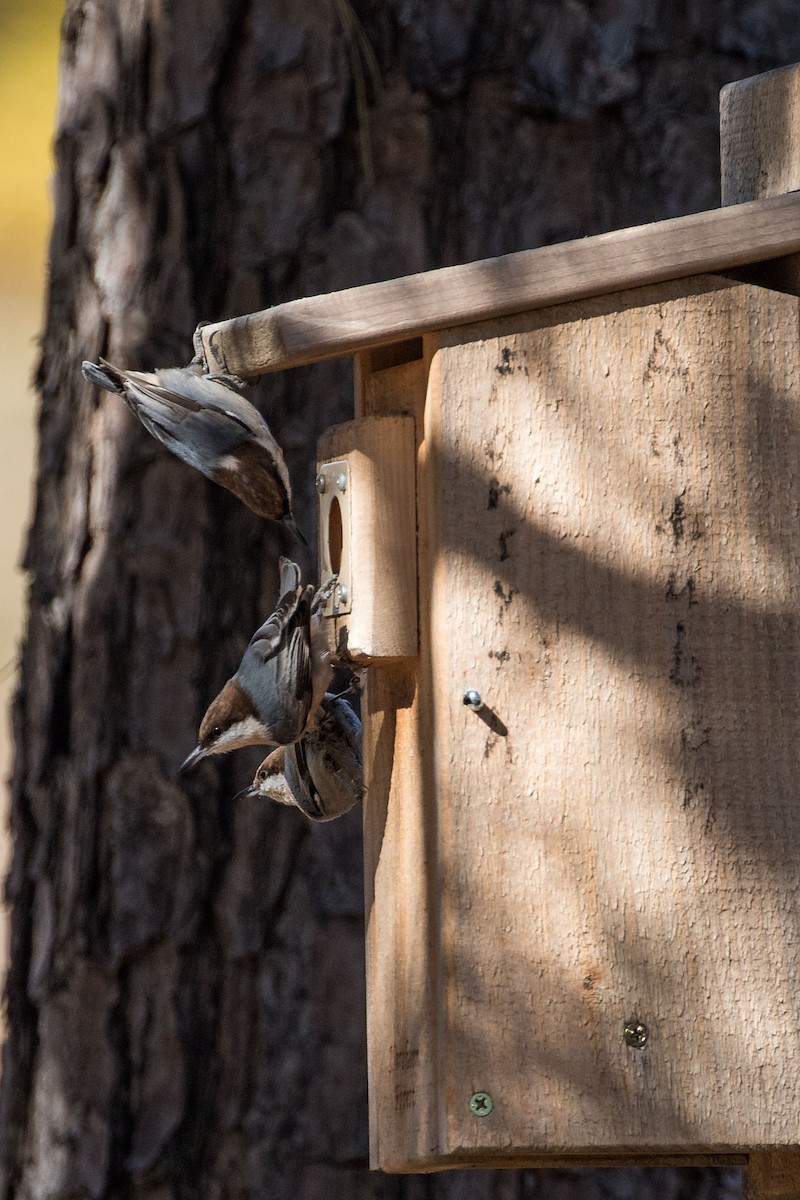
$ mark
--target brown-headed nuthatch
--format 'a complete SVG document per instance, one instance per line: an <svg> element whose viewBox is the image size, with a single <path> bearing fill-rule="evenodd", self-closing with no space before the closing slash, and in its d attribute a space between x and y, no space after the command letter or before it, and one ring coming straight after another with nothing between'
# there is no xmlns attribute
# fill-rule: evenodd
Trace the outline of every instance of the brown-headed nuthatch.
<svg viewBox="0 0 800 1200"><path fill-rule="evenodd" d="M290 481L282 452L258 410L240 394L240 381L224 374L205 375L198 366L164 369L149 373L120 370L101 359L99 364L83 361L82 375L94 385L120 395L145 428L171 452L210 479L231 491L260 517L282 523L301 541L305 542L292 517Z"/></svg>
<svg viewBox="0 0 800 1200"><path fill-rule="evenodd" d="M299 567L288 559L280 558L280 599L275 611L253 636L236 672L209 706L200 726L198 744L179 769L182 773L206 756L250 745L285 745L297 741L305 732L311 715L317 711L332 674L330 655L321 612L336 582L335 576L316 592L313 585L301 585Z"/></svg>
<svg viewBox="0 0 800 1200"><path fill-rule="evenodd" d="M361 722L351 707L340 697L326 694L304 737L295 743L275 749L261 764L250 787L241 792L237 798L265 796L284 804L293 804L314 821L328 821L344 814L361 799L364 791L361 746Z"/></svg>

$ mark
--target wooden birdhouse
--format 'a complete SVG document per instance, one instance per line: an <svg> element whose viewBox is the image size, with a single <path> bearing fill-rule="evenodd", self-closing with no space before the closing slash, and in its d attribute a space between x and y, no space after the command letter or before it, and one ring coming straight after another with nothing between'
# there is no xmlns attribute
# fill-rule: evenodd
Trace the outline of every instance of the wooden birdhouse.
<svg viewBox="0 0 800 1200"><path fill-rule="evenodd" d="M363 667L370 1117L373 1165L391 1171L562 1164L743 1163L753 1197L798 1197L800 1008L800 192L800 67L733 84L722 93L722 209L293 303L200 330L207 364L246 376L341 354L357 355L355 419L321 438L318 469L322 571L341 576L328 620L339 655Z"/></svg>

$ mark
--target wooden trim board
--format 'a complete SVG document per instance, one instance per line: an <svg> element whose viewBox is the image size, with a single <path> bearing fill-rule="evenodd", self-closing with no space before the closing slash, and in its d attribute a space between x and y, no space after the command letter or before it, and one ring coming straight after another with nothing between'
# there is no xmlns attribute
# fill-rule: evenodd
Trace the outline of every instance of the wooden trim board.
<svg viewBox="0 0 800 1200"><path fill-rule="evenodd" d="M194 337L210 371L224 370L246 378L416 337L423 333L653 283L727 269L800 252L800 191L559 244L284 303L267 310L200 327Z"/></svg>

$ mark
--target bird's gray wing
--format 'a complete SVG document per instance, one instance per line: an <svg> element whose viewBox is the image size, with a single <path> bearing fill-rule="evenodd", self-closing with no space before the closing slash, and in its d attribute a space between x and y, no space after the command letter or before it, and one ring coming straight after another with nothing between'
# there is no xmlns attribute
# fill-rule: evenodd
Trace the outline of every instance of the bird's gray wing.
<svg viewBox="0 0 800 1200"><path fill-rule="evenodd" d="M95 385L117 392L151 435L164 444L178 457L235 494L258 514L270 519L291 521L290 530L297 531L291 516L291 496L289 479L282 451L259 412L227 382L183 368L164 368L152 374L118 369L101 359L99 367L87 362L83 366L84 376Z"/></svg>
<svg viewBox="0 0 800 1200"><path fill-rule="evenodd" d="M285 748L284 765L284 774L291 793L297 805L306 816L313 820L319 821L327 819L322 801L313 781L308 763L305 739L301 740Z"/></svg>
<svg viewBox="0 0 800 1200"><path fill-rule="evenodd" d="M276 651L287 628L292 624L302 620L307 607L310 615L310 606L313 590L312 586L301 587L301 575L299 566L288 558L282 556L279 560L280 578L280 597L276 608L266 621L252 636L248 649L252 648L260 658L266 659Z"/></svg>
<svg viewBox="0 0 800 1200"><path fill-rule="evenodd" d="M118 385L117 389L128 406L150 433L160 441L181 442L181 426L192 420L203 420L203 406L194 398L162 385L156 376L115 368L101 359L101 366ZM170 448L180 457L187 458L186 448L170 444ZM199 463L191 462L196 466L200 467Z"/></svg>
<svg viewBox="0 0 800 1200"><path fill-rule="evenodd" d="M85 376L98 385L119 390L127 383L126 397L141 418L146 414L151 421L169 432L175 423L193 416L204 415L213 420L215 415L223 416L232 427L238 427L245 437L265 437L272 442L268 426L254 406L241 396L227 377L204 377L180 368L168 368L149 374L116 368L100 359L101 366L91 372L84 370ZM94 364L83 364L89 369ZM163 419L159 423L159 410Z"/></svg>
<svg viewBox="0 0 800 1200"><path fill-rule="evenodd" d="M171 387L162 382L161 376L173 372L163 372L156 377L142 373L115 369L116 373L128 386L130 398L135 403L148 405L164 406L167 410L184 416L201 412L204 405L182 385L186 380L178 370L173 373L178 377L175 386Z"/></svg>
<svg viewBox="0 0 800 1200"><path fill-rule="evenodd" d="M349 811L364 795L363 772L360 745L361 722L348 704L328 693L322 703L322 714L315 727L304 736L293 750L291 783L288 770L286 776L298 804L309 817L316 820L331 820Z"/></svg>
<svg viewBox="0 0 800 1200"><path fill-rule="evenodd" d="M353 803L363 794L363 769L361 743L361 721L347 702L341 698L329 696L323 703L324 715L309 751L310 768L321 793L330 792L331 804L336 796L350 795Z"/></svg>
<svg viewBox="0 0 800 1200"><path fill-rule="evenodd" d="M289 632L298 626L302 613L300 608L303 589L299 587L295 590L287 593L281 598L277 607L267 620L253 635L248 646L248 651L262 663L272 657L287 639Z"/></svg>
<svg viewBox="0 0 800 1200"><path fill-rule="evenodd" d="M157 371L159 383L169 391L179 390L202 408L210 408L226 415L242 427L252 437L272 444L274 440L267 424L258 409L243 396L230 377L221 375L187 374L184 369L168 368Z"/></svg>
<svg viewBox="0 0 800 1200"><path fill-rule="evenodd" d="M152 375L111 368L116 376L126 384L126 398L144 424L149 422L169 434L181 423L193 420L212 428L222 419L230 429L232 445L236 440L234 430L238 427L244 439L263 432L265 424L253 406L226 391L221 398L216 395L205 395L197 385L197 378L182 369L163 369ZM239 411L242 403L251 413ZM215 385L216 393L221 385Z"/></svg>
<svg viewBox="0 0 800 1200"><path fill-rule="evenodd" d="M342 696L326 693L321 703L323 714L321 726L337 726L347 742L360 754L361 750L362 724L358 715L352 707Z"/></svg>
<svg viewBox="0 0 800 1200"><path fill-rule="evenodd" d="M252 638L240 665L237 675L261 711L267 716L276 739L285 744L300 737L307 724L312 697L312 674L310 632L310 608L313 589L310 585L289 592L282 598L276 610Z"/></svg>
<svg viewBox="0 0 800 1200"><path fill-rule="evenodd" d="M85 378L95 385L117 393L153 436L160 440L162 433L170 438L174 437L177 426L187 418L200 412L200 407L194 399L182 396L160 385L156 376L117 368L101 358L98 365L87 362L83 362L82 369Z"/></svg>

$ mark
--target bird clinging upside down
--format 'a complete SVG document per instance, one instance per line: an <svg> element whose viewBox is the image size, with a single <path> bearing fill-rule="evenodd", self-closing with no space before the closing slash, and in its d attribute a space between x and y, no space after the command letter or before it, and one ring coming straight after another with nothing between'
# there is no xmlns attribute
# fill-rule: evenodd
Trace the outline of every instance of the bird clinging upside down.
<svg viewBox="0 0 800 1200"><path fill-rule="evenodd" d="M280 558L280 597L276 610L252 637L236 672L209 706L200 726L198 744L179 769L182 773L206 756L250 745L288 745L303 736L326 691L333 670L321 613L336 581L332 578L321 590L301 583L299 566L288 559Z"/></svg>
<svg viewBox="0 0 800 1200"><path fill-rule="evenodd" d="M364 791L361 745L361 722L351 706L341 697L326 694L305 735L299 741L273 750L260 765L250 787L241 792L237 798L265 796L284 804L294 804L312 820L327 821L343 815L361 799Z"/></svg>
<svg viewBox="0 0 800 1200"><path fill-rule="evenodd" d="M233 493L260 517L285 525L293 535L305 542L292 516L290 482L282 451L261 414L241 393L241 382L226 374L207 375L197 366L161 369L151 373L121 370L102 360L97 364L85 361L82 366L83 375L91 384L120 395L145 428L177 457Z"/></svg>

